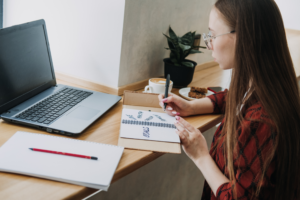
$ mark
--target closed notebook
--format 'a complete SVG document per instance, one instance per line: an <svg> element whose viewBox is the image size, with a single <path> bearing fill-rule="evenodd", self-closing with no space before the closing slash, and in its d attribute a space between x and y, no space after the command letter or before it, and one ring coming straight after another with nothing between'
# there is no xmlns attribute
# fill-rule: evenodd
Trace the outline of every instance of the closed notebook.
<svg viewBox="0 0 300 200"><path fill-rule="evenodd" d="M117 146L98 143L60 137L47 135L24 132L16 132L4 145L0 147L0 171L27 175L79 185L97 189L107 190L121 158L124 148ZM94 160L63 155L39 152L30 150L29 148L36 148L70 153L97 157L99 160Z"/></svg>

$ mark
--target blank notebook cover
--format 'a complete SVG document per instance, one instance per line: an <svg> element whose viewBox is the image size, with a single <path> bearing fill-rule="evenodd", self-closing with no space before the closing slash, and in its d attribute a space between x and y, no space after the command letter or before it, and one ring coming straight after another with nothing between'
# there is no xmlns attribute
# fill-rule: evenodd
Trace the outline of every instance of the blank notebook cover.
<svg viewBox="0 0 300 200"><path fill-rule="evenodd" d="M0 149L0 171L22 174L48 179L74 184L107 191L115 171L121 158L124 148L117 146L98 143L60 137L47 135L24 132L16 132ZM98 157L98 160L94 160L55 154L33 151L28 148L36 148L70 153Z"/></svg>

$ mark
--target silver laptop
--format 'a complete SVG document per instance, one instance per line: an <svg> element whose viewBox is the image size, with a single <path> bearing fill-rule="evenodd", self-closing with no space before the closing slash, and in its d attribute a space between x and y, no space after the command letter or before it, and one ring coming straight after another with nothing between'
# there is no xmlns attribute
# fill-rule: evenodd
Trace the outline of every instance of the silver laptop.
<svg viewBox="0 0 300 200"><path fill-rule="evenodd" d="M50 50L46 27L44 19L6 28L0 30L0 115L2 119L8 122L25 125L44 130L51 133L55 133L67 135L76 135L81 133L91 124L118 102L122 99L119 96L58 84L56 82Z"/></svg>

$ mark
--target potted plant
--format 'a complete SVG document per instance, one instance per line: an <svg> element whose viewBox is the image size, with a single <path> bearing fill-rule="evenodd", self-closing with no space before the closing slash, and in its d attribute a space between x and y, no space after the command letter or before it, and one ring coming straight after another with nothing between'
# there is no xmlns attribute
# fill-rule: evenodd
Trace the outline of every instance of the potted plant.
<svg viewBox="0 0 300 200"><path fill-rule="evenodd" d="M181 37L177 36L170 26L169 29L169 36L163 34L167 39L169 48L164 48L170 51L170 57L163 60L165 65L164 66L164 76L167 77L167 74L170 74L171 79L173 82L173 87L185 87L190 84L193 78L194 71L197 64L196 62L186 59L187 55L198 53L204 53L196 49L203 48L207 48L202 46L194 46L195 36L196 32L189 32L185 34ZM200 45L200 40L199 43Z"/></svg>

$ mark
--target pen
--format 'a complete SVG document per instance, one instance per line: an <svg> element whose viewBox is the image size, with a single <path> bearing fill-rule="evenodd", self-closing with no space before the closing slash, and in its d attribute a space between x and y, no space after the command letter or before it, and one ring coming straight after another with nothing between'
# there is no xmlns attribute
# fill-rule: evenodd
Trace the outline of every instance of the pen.
<svg viewBox="0 0 300 200"><path fill-rule="evenodd" d="M89 156L75 154L63 152L55 151L41 149L33 148L28 148L33 151L37 151L47 153L57 154L69 156L84 158L94 160L98 160L98 158L97 157Z"/></svg>
<svg viewBox="0 0 300 200"><path fill-rule="evenodd" d="M170 79L170 75L168 73L165 87L165 98L169 97L168 96L168 91ZM167 103L164 103L164 112L166 109Z"/></svg>

